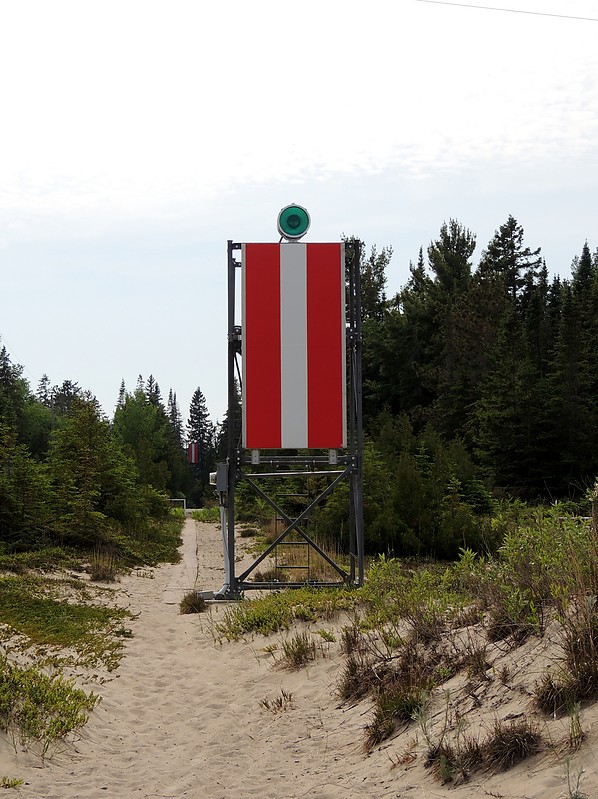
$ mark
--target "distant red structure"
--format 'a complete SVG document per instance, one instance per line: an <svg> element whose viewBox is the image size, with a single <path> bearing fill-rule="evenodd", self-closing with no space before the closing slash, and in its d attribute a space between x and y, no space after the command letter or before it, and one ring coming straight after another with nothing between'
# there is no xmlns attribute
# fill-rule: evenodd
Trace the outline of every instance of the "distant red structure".
<svg viewBox="0 0 598 799"><path fill-rule="evenodd" d="M187 457L189 465L198 465L200 462L200 445L198 442L194 442L187 445Z"/></svg>

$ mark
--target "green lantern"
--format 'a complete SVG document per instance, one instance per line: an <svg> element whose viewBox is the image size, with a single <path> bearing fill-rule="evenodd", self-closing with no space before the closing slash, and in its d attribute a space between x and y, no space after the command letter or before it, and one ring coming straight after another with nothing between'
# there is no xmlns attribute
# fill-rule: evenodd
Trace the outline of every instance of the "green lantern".
<svg viewBox="0 0 598 799"><path fill-rule="evenodd" d="M303 237L308 231L310 224L310 216L306 209L296 204L292 204L285 207L279 212L277 225L280 235L289 240L297 240Z"/></svg>

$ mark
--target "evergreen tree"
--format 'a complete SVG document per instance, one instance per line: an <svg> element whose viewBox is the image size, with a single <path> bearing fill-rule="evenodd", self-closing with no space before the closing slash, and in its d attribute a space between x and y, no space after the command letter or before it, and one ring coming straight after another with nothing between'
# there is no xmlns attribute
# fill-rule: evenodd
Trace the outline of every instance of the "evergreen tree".
<svg viewBox="0 0 598 799"><path fill-rule="evenodd" d="M436 401L436 410L433 417L443 433L450 437L461 431L466 420L462 396L465 379L459 341L459 318L466 304L464 298L471 285L472 273L471 257L475 248L476 237L456 220L452 219L441 227L439 238L428 247L428 258L433 275L428 310L430 314L430 327L434 329L430 342L429 355L425 369L428 374L427 381L431 388Z"/></svg>
<svg viewBox="0 0 598 799"><path fill-rule="evenodd" d="M228 437L228 426L229 410L228 408L221 423L217 426L216 435L216 459L223 462L228 456L228 448L229 444ZM234 381L234 406L233 410L234 416L234 432L233 445L236 447L240 446L242 429L242 415L241 394L240 387L237 380Z"/></svg>
<svg viewBox="0 0 598 799"><path fill-rule="evenodd" d="M41 546L47 539L47 533L50 520L47 500L48 490L47 481L42 467L32 459L25 445L18 442L16 430L0 418L0 551L21 551Z"/></svg>
<svg viewBox="0 0 598 799"><path fill-rule="evenodd" d="M177 402L176 392L170 389L169 392L167 407L167 415L175 438L180 448L182 448L183 444L183 426L182 417Z"/></svg>
<svg viewBox="0 0 598 799"><path fill-rule="evenodd" d="M29 393L28 383L22 378L23 367L12 363L7 348L3 345L0 351L0 420L12 427L21 435L23 431L23 421L24 409Z"/></svg>
<svg viewBox="0 0 598 799"><path fill-rule="evenodd" d="M572 265L572 287L575 294L583 296L588 294L598 271L597 267L591 254L587 240L583 246L581 256L574 258Z"/></svg>
<svg viewBox="0 0 598 799"><path fill-rule="evenodd" d="M499 228L483 253L479 268L484 272L497 274L503 276L507 288L514 301L518 296L525 283L525 273L530 272L534 273L543 265L540 256L540 247L532 251L523 245L524 231L513 216L509 215L507 221Z"/></svg>
<svg viewBox="0 0 598 799"><path fill-rule="evenodd" d="M470 259L474 251L476 243L476 236L454 219L450 219L449 223L444 223L441 227L439 238L428 247L428 260L434 276L434 282L438 288L438 296L443 299L455 297L467 289L471 278L471 264Z"/></svg>
<svg viewBox="0 0 598 799"><path fill-rule="evenodd" d="M153 376L154 375L150 375L146 383L145 392L148 400L152 405L164 408L159 385Z"/></svg>
<svg viewBox="0 0 598 799"><path fill-rule="evenodd" d="M432 399L433 384L425 368L431 349L431 343L435 333L430 307L431 280L426 273L423 258L423 252L420 248L417 265L410 264L410 278L406 286L389 303L384 322L383 333L379 340L379 382L367 387L367 396L374 399L369 408L364 401L364 412L367 411L367 418L373 421L386 405L395 415L402 412L417 413L429 406Z"/></svg>
<svg viewBox="0 0 598 799"><path fill-rule="evenodd" d="M595 435L592 429L594 419L593 406L595 398L591 396L590 388L595 368L592 368L596 353L588 353L586 349L587 341L583 325L583 315L580 309L579 297L569 282L563 284L561 313L556 338L551 379L551 416L554 427L561 481L559 488L561 492L575 487L579 490L584 479L591 479L593 470L598 463L592 446Z"/></svg>
<svg viewBox="0 0 598 799"><path fill-rule="evenodd" d="M542 457L546 450L546 413L547 393L530 354L525 328L512 302L503 319L492 355L492 367L481 388L481 397L475 408L475 431L476 455L501 487L527 498L535 498L546 488L546 465Z"/></svg>
<svg viewBox="0 0 598 799"><path fill-rule="evenodd" d="M116 408L121 408L124 404L126 396L126 390L125 383L124 379L122 379L119 391Z"/></svg>
<svg viewBox="0 0 598 799"><path fill-rule="evenodd" d="M197 484L195 491L195 497L197 501L201 501L202 497L209 492L209 473L215 470L215 457L216 453L215 440L215 428L209 417L206 400L199 386L192 395L187 426L187 438L190 443L197 443L199 447L199 463L192 468Z"/></svg>
<svg viewBox="0 0 598 799"><path fill-rule="evenodd" d="M36 394L37 398L41 404L49 408L52 402L52 392L50 380L47 374L44 373L39 382Z"/></svg>
<svg viewBox="0 0 598 799"><path fill-rule="evenodd" d="M134 458L142 482L150 485L159 490L166 491L171 475L168 464L169 423L163 411L148 400L144 391L137 389L133 395L127 394L123 405L115 410L113 426L116 434L129 454Z"/></svg>
<svg viewBox="0 0 598 799"><path fill-rule="evenodd" d="M82 398L83 392L77 383L67 379L59 386L54 386L51 391L52 402L51 403L55 415L60 415L65 416L69 414L75 400Z"/></svg>

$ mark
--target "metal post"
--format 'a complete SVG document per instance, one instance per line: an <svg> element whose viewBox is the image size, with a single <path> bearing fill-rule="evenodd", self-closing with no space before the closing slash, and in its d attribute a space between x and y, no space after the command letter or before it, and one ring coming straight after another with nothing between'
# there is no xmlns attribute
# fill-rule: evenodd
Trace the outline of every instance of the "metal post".
<svg viewBox="0 0 598 799"><path fill-rule="evenodd" d="M362 585L364 581L364 539L363 516L363 431L362 408L362 345L361 322L361 283L360 279L361 259L361 242L355 241L354 269L355 307L355 383L352 390L355 394L356 428L356 455L357 459L356 470L355 503L355 514L358 568L358 584Z"/></svg>
<svg viewBox="0 0 598 799"><path fill-rule="evenodd" d="M228 463L227 527L227 548L228 572L230 579L228 590L229 594L233 596L237 594L235 571L235 490L237 475L237 443L235 439L235 420L236 407L235 374L236 352L235 325L236 271L236 264L233 254L233 242L229 239L228 244L228 412L227 425L228 447L227 459Z"/></svg>
<svg viewBox="0 0 598 799"><path fill-rule="evenodd" d="M351 476L349 480L349 524L350 538L349 543L350 565L350 582L355 583L356 575L357 549L357 531L355 509L355 492L356 482L354 478L354 472L356 464L356 413L354 385L355 379L355 286L354 276L356 253L356 248L354 243L351 249L348 273L348 293L349 333L350 337L349 344L348 372L349 386L349 455L352 466Z"/></svg>

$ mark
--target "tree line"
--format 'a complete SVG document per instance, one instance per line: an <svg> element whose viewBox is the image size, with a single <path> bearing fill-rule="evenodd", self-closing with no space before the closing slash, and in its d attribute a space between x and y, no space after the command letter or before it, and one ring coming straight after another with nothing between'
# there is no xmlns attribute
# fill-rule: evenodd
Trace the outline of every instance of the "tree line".
<svg viewBox="0 0 598 799"><path fill-rule="evenodd" d="M370 550L453 556L460 545L478 548L496 539L496 529L488 521L502 499L513 498L524 501L582 500L598 475L598 252L592 253L587 241L573 260L570 278L550 277L540 249L526 246L523 228L511 215L496 232L474 267L475 235L455 219L443 224L437 239L411 264L408 282L394 297L386 298L386 270L393 251L373 249L362 261L363 380L364 420L367 433L364 466L366 478L366 540ZM342 497L320 512L320 524L328 534L338 522Z"/></svg>
<svg viewBox="0 0 598 799"><path fill-rule="evenodd" d="M473 264L476 236L455 219L441 225L439 234L411 265L407 284L390 299L385 292L392 249L372 247L361 261L365 445L364 460L366 544L368 551L452 557L460 547L489 548L500 539L501 501L582 500L598 474L598 257L585 242L572 262L570 278L550 277L540 249L527 246L522 226L510 215ZM201 389L194 391L186 427L172 389L165 403L155 378L139 379L133 392L121 386L113 419L105 418L93 396L69 380L53 388L45 375L34 394L4 347L0 351L0 545L14 548L42 541L74 544L132 534L166 511L168 497L185 497L196 507L211 497L208 474L227 453L227 418L217 427L211 421ZM346 537L347 497L340 487L314 515L312 523L322 539L337 542ZM190 467L185 456L184 440L199 442L200 462Z"/></svg>
<svg viewBox="0 0 598 799"><path fill-rule="evenodd" d="M106 418L93 395L70 380L53 387L45 374L34 395L23 375L23 367L12 363L5 346L0 349L0 553L56 546L83 548L111 545L124 555L150 535L154 524L167 516L170 497L187 497L192 505L203 503L221 434L210 420L204 396L198 387L193 396L185 435L200 444L200 463L189 466L184 445L185 431L175 392L170 391L165 404L155 378L139 378L135 390L129 393L122 382L112 421Z"/></svg>

